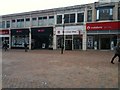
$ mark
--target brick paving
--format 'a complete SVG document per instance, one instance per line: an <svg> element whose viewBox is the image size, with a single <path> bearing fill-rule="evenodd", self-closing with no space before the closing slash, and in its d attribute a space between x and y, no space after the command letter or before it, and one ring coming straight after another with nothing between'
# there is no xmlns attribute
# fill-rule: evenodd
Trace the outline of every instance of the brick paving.
<svg viewBox="0 0 120 90"><path fill-rule="evenodd" d="M115 64L111 64L110 61L113 55L113 51L95 51L91 50L85 51L65 51L63 55L61 55L59 50L33 50L26 52L23 51L25 50L10 50L6 52L3 51L2 58L2 88L118 88L118 68L119 62L118 64L117 59L116 57Z"/></svg>

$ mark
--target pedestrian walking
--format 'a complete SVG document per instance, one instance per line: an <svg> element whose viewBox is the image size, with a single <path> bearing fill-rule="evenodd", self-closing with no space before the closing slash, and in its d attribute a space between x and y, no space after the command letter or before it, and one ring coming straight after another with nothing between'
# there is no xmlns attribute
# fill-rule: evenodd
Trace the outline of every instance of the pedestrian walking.
<svg viewBox="0 0 120 90"><path fill-rule="evenodd" d="M114 62L113 62L116 57L118 57L118 62L120 62L120 41L115 48L115 53L113 57L112 58L111 63L114 64Z"/></svg>
<svg viewBox="0 0 120 90"><path fill-rule="evenodd" d="M8 45L6 41L3 43L3 48L6 52L8 49Z"/></svg>
<svg viewBox="0 0 120 90"><path fill-rule="evenodd" d="M27 43L24 43L25 52L27 52Z"/></svg>

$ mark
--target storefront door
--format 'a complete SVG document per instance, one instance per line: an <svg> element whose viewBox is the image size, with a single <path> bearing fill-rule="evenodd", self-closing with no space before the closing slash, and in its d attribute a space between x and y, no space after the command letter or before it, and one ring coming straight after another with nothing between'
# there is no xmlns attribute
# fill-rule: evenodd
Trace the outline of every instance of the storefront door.
<svg viewBox="0 0 120 90"><path fill-rule="evenodd" d="M110 49L110 38L101 38L101 49Z"/></svg>
<svg viewBox="0 0 120 90"><path fill-rule="evenodd" d="M32 44L32 49L48 49L49 47L50 39L49 41L49 36L41 36L33 35L32 37L34 41ZM33 46L33 44L34 44L34 45Z"/></svg>
<svg viewBox="0 0 120 90"><path fill-rule="evenodd" d="M65 40L65 50L72 50L72 40Z"/></svg>
<svg viewBox="0 0 120 90"><path fill-rule="evenodd" d="M32 39L32 43L31 46L32 44L32 49L52 49L53 47L52 48L53 36L53 28L51 27L45 27L41 28L34 28L30 29L33 31L31 31Z"/></svg>

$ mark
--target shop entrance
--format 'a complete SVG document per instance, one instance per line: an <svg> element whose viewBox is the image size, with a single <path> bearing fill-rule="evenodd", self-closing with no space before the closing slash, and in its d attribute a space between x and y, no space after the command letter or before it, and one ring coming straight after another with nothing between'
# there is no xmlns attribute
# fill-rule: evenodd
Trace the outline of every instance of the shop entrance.
<svg viewBox="0 0 120 90"><path fill-rule="evenodd" d="M72 40L65 40L65 50L72 50Z"/></svg>
<svg viewBox="0 0 120 90"><path fill-rule="evenodd" d="M78 50L82 49L82 38L79 37L81 36L73 35L65 35L64 46L66 47L63 49L68 50ZM61 48L61 47L63 43L63 38L62 40L63 36L57 36L57 48Z"/></svg>
<svg viewBox="0 0 120 90"><path fill-rule="evenodd" d="M41 36L33 35L33 41L35 42L31 42L35 44L32 44L32 49L48 49L49 47L49 37L47 36Z"/></svg>
<svg viewBox="0 0 120 90"><path fill-rule="evenodd" d="M110 49L110 38L101 38L101 49Z"/></svg>
<svg viewBox="0 0 120 90"><path fill-rule="evenodd" d="M75 50L80 49L82 49L82 38L78 37L79 36L74 36L73 42L73 46Z"/></svg>
<svg viewBox="0 0 120 90"><path fill-rule="evenodd" d="M31 32L32 36L32 44L31 42L32 49L53 49L52 45L53 39L53 28L51 27L45 27L41 28L32 28Z"/></svg>

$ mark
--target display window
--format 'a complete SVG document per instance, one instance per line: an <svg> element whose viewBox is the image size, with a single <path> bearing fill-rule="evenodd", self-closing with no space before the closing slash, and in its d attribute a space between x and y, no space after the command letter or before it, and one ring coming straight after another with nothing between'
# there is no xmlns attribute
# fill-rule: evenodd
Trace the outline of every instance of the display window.
<svg viewBox="0 0 120 90"><path fill-rule="evenodd" d="M82 38L81 38L78 36L79 37L75 36L74 37L73 41L74 49L82 49Z"/></svg>
<svg viewBox="0 0 120 90"><path fill-rule="evenodd" d="M88 36L87 41L87 48L89 49L93 49L94 45L94 40L93 36Z"/></svg>
<svg viewBox="0 0 120 90"><path fill-rule="evenodd" d="M30 44L29 43L29 37L27 36L12 36L12 47L24 47L24 43Z"/></svg>
<svg viewBox="0 0 120 90"><path fill-rule="evenodd" d="M29 29L16 29L18 30L14 29L12 30L11 31L11 47L14 48L24 48L24 43L30 44L29 43Z"/></svg>
<svg viewBox="0 0 120 90"><path fill-rule="evenodd" d="M76 36L70 35L66 35L64 38L64 42L65 50L71 50L75 49L73 50L82 49L82 38L81 37L83 36L78 36L74 35ZM57 36L57 47L58 49L61 48L61 47L63 43L63 36L61 35L62 36Z"/></svg>

